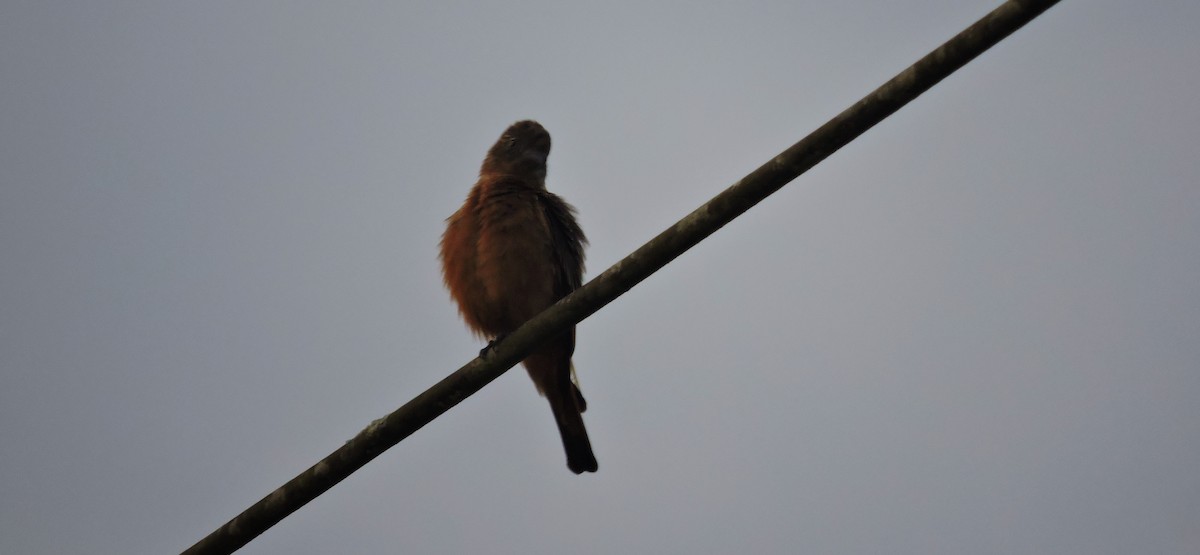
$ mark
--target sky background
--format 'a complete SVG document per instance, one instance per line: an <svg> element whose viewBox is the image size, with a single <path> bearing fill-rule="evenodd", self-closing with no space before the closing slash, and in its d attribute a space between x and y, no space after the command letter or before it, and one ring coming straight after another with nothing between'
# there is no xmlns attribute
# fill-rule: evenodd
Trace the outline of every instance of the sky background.
<svg viewBox="0 0 1200 555"><path fill-rule="evenodd" d="M998 0L869 2L569 3L30 2L0 3L0 553L178 553L475 355L479 348L443 289L436 254L445 219L462 202L487 148L513 120L538 118L554 136L547 185L576 206L589 238L589 279L999 4ZM1079 0L1062 3L580 325L576 358L600 472L578 477L567 470L549 409L521 370L510 372L248 545L243 553L919 553L1194 554L1200 551L1200 69L1200 2Z"/></svg>

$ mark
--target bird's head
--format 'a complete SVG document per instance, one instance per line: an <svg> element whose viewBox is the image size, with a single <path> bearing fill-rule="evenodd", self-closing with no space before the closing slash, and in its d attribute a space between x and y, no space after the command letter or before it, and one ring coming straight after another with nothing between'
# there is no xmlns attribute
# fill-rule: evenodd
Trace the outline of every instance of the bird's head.
<svg viewBox="0 0 1200 555"><path fill-rule="evenodd" d="M507 174L532 179L537 183L544 183L547 159L550 151L551 141L549 133L536 121L524 120L515 123L508 127L498 140L490 149L481 169L482 174Z"/></svg>

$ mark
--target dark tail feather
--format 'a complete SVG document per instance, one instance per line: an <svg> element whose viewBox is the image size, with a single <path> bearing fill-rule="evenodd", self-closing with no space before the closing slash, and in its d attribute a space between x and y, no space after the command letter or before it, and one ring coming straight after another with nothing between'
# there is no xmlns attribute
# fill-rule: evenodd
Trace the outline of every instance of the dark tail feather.
<svg viewBox="0 0 1200 555"><path fill-rule="evenodd" d="M570 358L572 345L568 342L553 344L528 356L524 363L539 392L543 394L549 402L559 429L569 468L573 473L595 472L598 467L581 414L586 407L584 398L572 379L572 370Z"/></svg>
<svg viewBox="0 0 1200 555"><path fill-rule="evenodd" d="M558 426L566 455L568 468L576 474L597 471L598 467L581 414L581 408L577 402L583 400L577 388L568 381L560 391L546 393Z"/></svg>

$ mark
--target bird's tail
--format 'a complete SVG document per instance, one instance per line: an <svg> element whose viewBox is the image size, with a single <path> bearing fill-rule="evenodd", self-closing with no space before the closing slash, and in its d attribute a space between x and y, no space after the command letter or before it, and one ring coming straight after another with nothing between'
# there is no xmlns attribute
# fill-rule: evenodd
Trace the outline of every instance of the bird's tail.
<svg viewBox="0 0 1200 555"><path fill-rule="evenodd" d="M584 472L595 472L598 467L582 417L583 407L577 402L583 399L577 387L568 380L565 387L557 394L547 394L559 430L566 455L568 468L576 474Z"/></svg>
<svg viewBox="0 0 1200 555"><path fill-rule="evenodd" d="M599 468L582 418L582 413L586 408L586 403L573 378L573 369L568 359L564 362L560 356L556 360L534 354L524 362L538 389L548 399L558 427L567 459L568 468L575 473L594 472Z"/></svg>

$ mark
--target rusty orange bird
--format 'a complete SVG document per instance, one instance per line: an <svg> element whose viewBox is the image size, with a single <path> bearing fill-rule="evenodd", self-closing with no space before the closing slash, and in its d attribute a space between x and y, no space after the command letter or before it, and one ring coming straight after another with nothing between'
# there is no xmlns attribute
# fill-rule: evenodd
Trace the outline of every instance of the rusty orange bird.
<svg viewBox="0 0 1200 555"><path fill-rule="evenodd" d="M512 124L490 149L482 165L479 179L470 191L464 205L449 218L440 249L444 281L469 328L487 339L501 338L581 285L586 239L574 216L574 208L545 188L546 165L551 143L549 134L538 122L527 120ZM560 432L569 469L576 473L597 471L598 466L581 416L587 405L573 378L572 358L575 341L574 328L534 350L523 362L538 391L548 399Z"/></svg>

